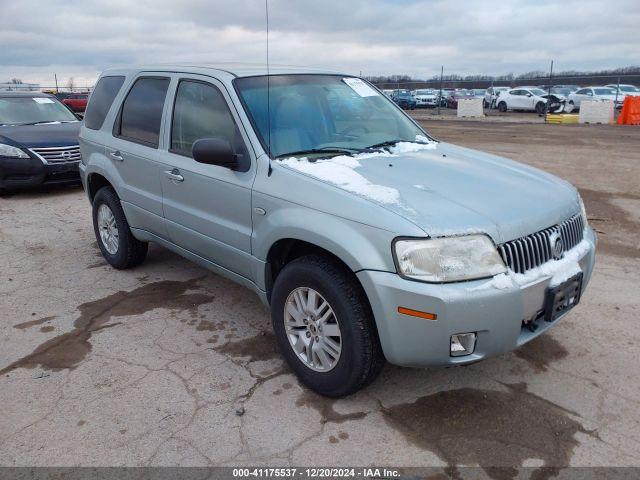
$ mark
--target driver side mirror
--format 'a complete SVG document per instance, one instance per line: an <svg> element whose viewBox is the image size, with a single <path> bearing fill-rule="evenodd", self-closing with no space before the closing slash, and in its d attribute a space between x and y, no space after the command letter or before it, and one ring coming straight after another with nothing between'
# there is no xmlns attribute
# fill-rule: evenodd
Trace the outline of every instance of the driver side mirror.
<svg viewBox="0 0 640 480"><path fill-rule="evenodd" d="M232 146L228 140L217 138L207 138L194 141L192 148L192 155L194 160L200 163L212 165L216 165L234 170L237 170L239 166L238 157L234 152Z"/></svg>
<svg viewBox="0 0 640 480"><path fill-rule="evenodd" d="M534 96L530 93L527 93L526 95L527 97L531 97Z"/></svg>

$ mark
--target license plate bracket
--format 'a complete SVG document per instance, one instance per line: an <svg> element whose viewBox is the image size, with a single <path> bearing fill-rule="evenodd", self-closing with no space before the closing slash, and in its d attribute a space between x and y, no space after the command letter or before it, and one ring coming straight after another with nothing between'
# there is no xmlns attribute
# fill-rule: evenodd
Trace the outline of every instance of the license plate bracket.
<svg viewBox="0 0 640 480"><path fill-rule="evenodd" d="M565 313L574 307L579 303L582 289L583 274L582 272L575 275L569 279L557 286L547 289L545 298L544 315L545 321L552 322Z"/></svg>

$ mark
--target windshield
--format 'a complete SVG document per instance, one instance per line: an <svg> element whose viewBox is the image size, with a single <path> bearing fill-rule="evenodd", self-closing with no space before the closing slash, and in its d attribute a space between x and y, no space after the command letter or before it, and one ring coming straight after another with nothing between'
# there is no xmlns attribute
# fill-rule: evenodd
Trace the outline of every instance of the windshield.
<svg viewBox="0 0 640 480"><path fill-rule="evenodd" d="M426 134L396 107L393 102L358 78L329 75L274 75L269 77L269 108L267 108L267 76L236 78L233 83L266 151L270 149L273 158L296 152L319 150L343 149L355 152L384 142L408 141L415 142L417 136Z"/></svg>
<svg viewBox="0 0 640 480"><path fill-rule="evenodd" d="M533 88L528 90L533 94L539 96L548 94L547 93L547 92L541 89L537 88Z"/></svg>
<svg viewBox="0 0 640 480"><path fill-rule="evenodd" d="M594 93L597 95L615 95L616 93L616 91L612 89L608 88L594 88Z"/></svg>
<svg viewBox="0 0 640 480"><path fill-rule="evenodd" d="M432 91L428 90L416 90L416 94L419 95L431 95L432 93Z"/></svg>
<svg viewBox="0 0 640 480"><path fill-rule="evenodd" d="M620 85L620 90L624 92L640 92L640 89L637 87L630 85Z"/></svg>
<svg viewBox="0 0 640 480"><path fill-rule="evenodd" d="M5 125L33 124L40 123L77 121L77 117L56 99L48 97L0 97L0 124Z"/></svg>

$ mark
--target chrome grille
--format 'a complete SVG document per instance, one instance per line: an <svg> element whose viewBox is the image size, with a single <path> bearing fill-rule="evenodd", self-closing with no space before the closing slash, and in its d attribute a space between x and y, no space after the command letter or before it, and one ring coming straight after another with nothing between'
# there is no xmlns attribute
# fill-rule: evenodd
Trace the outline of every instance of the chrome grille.
<svg viewBox="0 0 640 480"><path fill-rule="evenodd" d="M559 224L521 238L504 243L498 247L501 256L508 268L517 273L524 273L549 261L554 258L550 237L557 232L563 240L564 252L573 248L583 239L584 221L581 214L579 214Z"/></svg>
<svg viewBox="0 0 640 480"><path fill-rule="evenodd" d="M81 160L81 155L79 145L75 145L71 146L51 147L34 148L30 150L46 163L61 163L76 162Z"/></svg>

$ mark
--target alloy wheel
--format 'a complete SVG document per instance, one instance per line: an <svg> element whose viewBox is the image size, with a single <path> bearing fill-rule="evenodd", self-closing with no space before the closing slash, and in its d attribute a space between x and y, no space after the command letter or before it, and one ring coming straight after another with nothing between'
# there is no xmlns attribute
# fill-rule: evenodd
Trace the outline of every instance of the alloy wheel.
<svg viewBox="0 0 640 480"><path fill-rule="evenodd" d="M109 254L114 255L118 252L119 234L115 217L109 206L102 203L98 209L97 220L100 237L102 244Z"/></svg>
<svg viewBox="0 0 640 480"><path fill-rule="evenodd" d="M333 369L338 362L342 349L342 337L339 322L330 304L321 294L312 288L306 287L298 287L291 292L287 298L284 308L284 320L285 330L291 347L301 362L311 369L318 372L327 372Z"/></svg>

